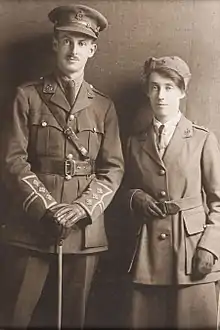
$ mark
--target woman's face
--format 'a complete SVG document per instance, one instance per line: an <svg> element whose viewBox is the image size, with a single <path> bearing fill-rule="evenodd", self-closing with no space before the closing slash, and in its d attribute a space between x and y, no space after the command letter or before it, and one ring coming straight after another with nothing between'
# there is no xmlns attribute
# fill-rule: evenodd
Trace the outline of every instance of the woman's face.
<svg viewBox="0 0 220 330"><path fill-rule="evenodd" d="M152 72L149 77L148 84L148 89L147 94L150 100L151 106L155 117L160 121L164 123L168 121L178 113L180 100L185 96L185 93L176 85L172 79L165 77L157 72Z"/></svg>

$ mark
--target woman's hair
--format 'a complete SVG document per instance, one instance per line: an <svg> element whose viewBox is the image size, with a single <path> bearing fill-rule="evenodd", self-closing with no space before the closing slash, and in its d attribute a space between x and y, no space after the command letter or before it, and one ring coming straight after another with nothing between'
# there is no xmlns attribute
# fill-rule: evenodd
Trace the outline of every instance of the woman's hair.
<svg viewBox="0 0 220 330"><path fill-rule="evenodd" d="M175 84L181 91L185 91L186 88L185 85L183 78L175 71L171 69L167 68L158 68L150 70L146 75L146 72L144 72L143 77L143 82L145 86L146 89L146 86L148 91L149 83L149 79L150 75L152 72L156 72L162 76L166 78L168 78L172 80Z"/></svg>

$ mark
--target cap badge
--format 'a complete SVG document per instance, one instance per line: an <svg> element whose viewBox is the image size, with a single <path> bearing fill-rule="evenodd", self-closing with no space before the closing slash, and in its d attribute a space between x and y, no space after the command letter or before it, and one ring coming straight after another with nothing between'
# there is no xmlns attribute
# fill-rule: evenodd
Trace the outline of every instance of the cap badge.
<svg viewBox="0 0 220 330"><path fill-rule="evenodd" d="M84 15L83 11L79 11L76 15L75 18L78 20L82 20Z"/></svg>
<svg viewBox="0 0 220 330"><path fill-rule="evenodd" d="M54 91L54 86L52 84L49 84L45 85L45 86L43 91L47 93L53 93Z"/></svg>

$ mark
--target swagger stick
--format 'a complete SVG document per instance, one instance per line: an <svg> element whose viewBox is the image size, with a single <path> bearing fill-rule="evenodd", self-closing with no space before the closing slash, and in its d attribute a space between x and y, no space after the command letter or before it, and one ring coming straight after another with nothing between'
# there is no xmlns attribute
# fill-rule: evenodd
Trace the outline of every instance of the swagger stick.
<svg viewBox="0 0 220 330"><path fill-rule="evenodd" d="M62 277L63 259L63 255L62 246L63 242L64 241L60 240L57 247L58 249L58 307L57 324L58 330L61 330L62 324Z"/></svg>

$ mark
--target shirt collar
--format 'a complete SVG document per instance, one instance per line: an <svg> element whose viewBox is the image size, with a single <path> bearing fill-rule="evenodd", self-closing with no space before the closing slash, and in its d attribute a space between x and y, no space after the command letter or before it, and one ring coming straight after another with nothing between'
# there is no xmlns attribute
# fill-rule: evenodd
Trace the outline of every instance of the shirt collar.
<svg viewBox="0 0 220 330"><path fill-rule="evenodd" d="M164 128L165 131L171 129L172 127L176 127L181 118L181 114L182 115L180 111L178 111L178 113L168 121L167 122L163 124L155 117L153 117L153 124L156 129L157 129L162 125L166 126Z"/></svg>
<svg viewBox="0 0 220 330"><path fill-rule="evenodd" d="M58 70L56 70L55 73L57 81L60 86L63 90L65 90L65 86L67 82L67 81L71 80L66 76L64 75ZM80 87L81 86L84 79L84 75L83 74L81 75L72 81L74 81L76 91L78 91Z"/></svg>

